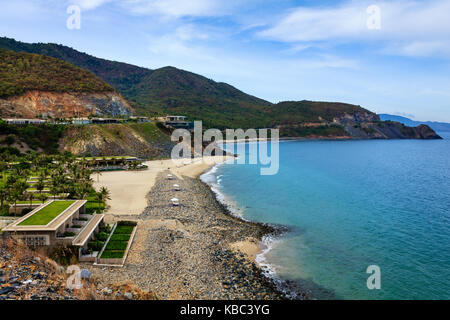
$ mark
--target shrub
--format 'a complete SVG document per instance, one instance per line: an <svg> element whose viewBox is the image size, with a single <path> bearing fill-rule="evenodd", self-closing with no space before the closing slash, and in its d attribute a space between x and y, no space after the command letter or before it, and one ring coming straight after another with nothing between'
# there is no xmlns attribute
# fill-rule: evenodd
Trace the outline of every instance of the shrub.
<svg viewBox="0 0 450 320"><path fill-rule="evenodd" d="M16 136L14 134L10 134L6 136L4 140L4 144L5 142L8 146L14 144L16 140Z"/></svg>
<svg viewBox="0 0 450 320"><path fill-rule="evenodd" d="M62 235L65 237L74 237L76 234L73 232L66 232Z"/></svg>
<svg viewBox="0 0 450 320"><path fill-rule="evenodd" d="M54 260L61 265L67 266L68 265L74 264L77 260L78 254L78 249L77 247L69 246L63 246L62 245L55 247L52 251L50 255L50 258Z"/></svg>
<svg viewBox="0 0 450 320"><path fill-rule="evenodd" d="M102 232L108 233L108 235L111 231L111 227L108 225L103 225L99 227L99 231Z"/></svg>
<svg viewBox="0 0 450 320"><path fill-rule="evenodd" d="M97 239L103 241L105 241L108 237L108 233L104 232L99 232L96 236Z"/></svg>
<svg viewBox="0 0 450 320"><path fill-rule="evenodd" d="M104 244L104 242L103 241L95 240L94 241L90 241L88 244L88 248L93 250L94 251L100 251L102 248Z"/></svg>

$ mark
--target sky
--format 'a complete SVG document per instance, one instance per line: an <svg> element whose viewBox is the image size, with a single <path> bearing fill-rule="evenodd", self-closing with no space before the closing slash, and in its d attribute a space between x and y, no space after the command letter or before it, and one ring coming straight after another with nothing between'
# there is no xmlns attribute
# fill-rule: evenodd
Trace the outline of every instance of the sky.
<svg viewBox="0 0 450 320"><path fill-rule="evenodd" d="M378 113L388 113L405 116L417 120L450 121L450 0L323 1L315 0L97 0L0 0L0 35L26 42L47 42L63 44L98 57L129 63L153 69L169 65L200 74L219 82L226 82L245 92L275 103L287 100L337 101L356 104ZM77 9L80 13L79 29L75 22Z"/></svg>

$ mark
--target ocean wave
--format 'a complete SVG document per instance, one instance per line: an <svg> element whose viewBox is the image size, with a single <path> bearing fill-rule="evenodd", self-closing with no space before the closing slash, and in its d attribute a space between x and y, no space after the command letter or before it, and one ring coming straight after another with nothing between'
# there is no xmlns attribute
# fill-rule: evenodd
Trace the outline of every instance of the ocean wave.
<svg viewBox="0 0 450 320"><path fill-rule="evenodd" d="M222 179L218 177L223 177L223 175L218 175L217 178L215 174L219 167L227 163L228 162L224 162L215 165L203 174L200 176L200 180L207 184L210 188L215 194L217 199L232 215L241 219L245 221L250 221L243 217L241 210L235 202L233 201L222 192L220 184Z"/></svg>
<svg viewBox="0 0 450 320"><path fill-rule="evenodd" d="M293 289L291 284L279 277L276 272L276 265L269 263L267 257L268 253L275 247L280 245L283 241L283 236L288 230L286 227L277 225L269 225L274 228L275 232L263 236L261 240L262 246L263 247L260 253L256 255L255 262L262 271L263 275L271 281L279 291L284 293L289 299L302 299L303 295L299 293L298 289ZM220 163L210 168L210 169L200 176L201 181L205 182L215 194L218 201L234 216L244 221L252 221L243 217L242 209L233 201L222 192L220 184L224 175L221 174L216 176L216 174L220 166L224 165L226 163Z"/></svg>

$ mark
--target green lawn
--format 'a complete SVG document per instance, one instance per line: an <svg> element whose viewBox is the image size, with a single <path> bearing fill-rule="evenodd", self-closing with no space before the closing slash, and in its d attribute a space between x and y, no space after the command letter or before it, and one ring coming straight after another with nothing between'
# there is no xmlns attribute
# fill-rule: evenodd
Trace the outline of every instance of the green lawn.
<svg viewBox="0 0 450 320"><path fill-rule="evenodd" d="M101 258L108 259L115 259L122 258L124 254L124 251L120 250L113 250L109 251L104 251L102 254Z"/></svg>
<svg viewBox="0 0 450 320"><path fill-rule="evenodd" d="M115 230L114 231L114 235L123 234L127 235L131 235L132 232L134 228L134 226L117 226Z"/></svg>
<svg viewBox="0 0 450 320"><path fill-rule="evenodd" d="M102 254L101 258L122 258L125 253L129 240L133 231L133 229L136 227L132 226L118 225L115 229L113 234L110 239L103 253Z"/></svg>
<svg viewBox="0 0 450 320"><path fill-rule="evenodd" d="M110 241L128 241L128 240L130 236L129 234L113 234L110 239Z"/></svg>
<svg viewBox="0 0 450 320"><path fill-rule="evenodd" d="M51 203L42 209L19 224L20 225L46 225L66 209L76 201L55 201Z"/></svg>

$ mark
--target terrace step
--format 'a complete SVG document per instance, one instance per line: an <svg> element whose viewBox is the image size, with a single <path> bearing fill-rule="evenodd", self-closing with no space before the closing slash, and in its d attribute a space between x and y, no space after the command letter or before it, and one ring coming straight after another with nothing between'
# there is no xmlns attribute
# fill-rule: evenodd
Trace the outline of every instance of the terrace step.
<svg viewBox="0 0 450 320"><path fill-rule="evenodd" d="M89 221L75 238L72 243L75 246L84 246L85 244L88 240L90 236L94 231L96 227L100 224L104 217L104 215L102 214L95 214L93 218Z"/></svg>

